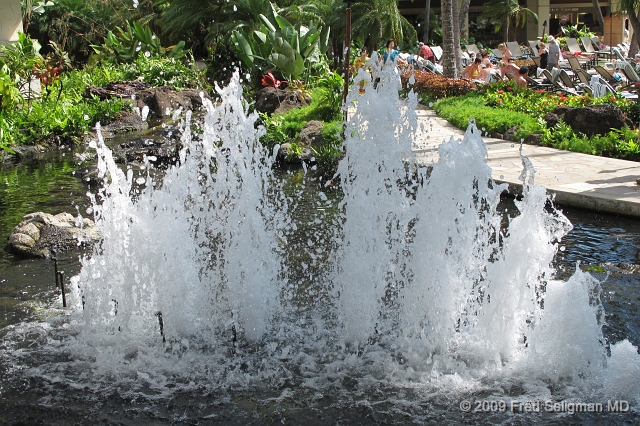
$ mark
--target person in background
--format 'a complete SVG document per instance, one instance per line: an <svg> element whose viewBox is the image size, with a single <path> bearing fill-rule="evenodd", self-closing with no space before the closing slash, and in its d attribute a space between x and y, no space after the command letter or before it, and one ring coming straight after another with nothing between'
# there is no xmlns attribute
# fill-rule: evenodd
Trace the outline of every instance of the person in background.
<svg viewBox="0 0 640 426"><path fill-rule="evenodd" d="M360 50L360 55L354 59L353 66L353 71L356 72L362 67L366 65L370 58L367 56L368 50L364 47Z"/></svg>
<svg viewBox="0 0 640 426"><path fill-rule="evenodd" d="M538 47L538 52L540 59L540 64L542 69L546 69L548 64L548 52L546 47L544 43L543 42L539 42Z"/></svg>
<svg viewBox="0 0 640 426"><path fill-rule="evenodd" d="M636 53L634 57L634 62L635 70L638 72L640 72L640 53Z"/></svg>
<svg viewBox="0 0 640 426"><path fill-rule="evenodd" d="M483 65L487 68L491 68L493 65L490 58L490 54L488 53L483 53L482 56L482 65Z"/></svg>
<svg viewBox="0 0 640 426"><path fill-rule="evenodd" d="M463 70L461 76L463 79L474 80L479 80L483 70L481 65L482 61L480 58L476 58L474 61Z"/></svg>
<svg viewBox="0 0 640 426"><path fill-rule="evenodd" d="M382 55L384 63L385 64L390 60L391 62L395 61L399 53L395 48L395 44L394 40L390 39L388 39L386 44L386 48L382 51Z"/></svg>
<svg viewBox="0 0 640 426"><path fill-rule="evenodd" d="M419 56L426 60L431 61L429 62L435 63L435 59L434 54L432 50L428 44L421 42L419 44Z"/></svg>
<svg viewBox="0 0 640 426"><path fill-rule="evenodd" d="M354 59L353 66L353 73L357 73L359 69L366 66L370 59L367 55L367 50L364 46L360 51L360 55ZM359 93L361 94L365 93L366 88L369 84L369 80L363 79L358 82L359 89ZM365 71L369 71L366 68Z"/></svg>
<svg viewBox="0 0 640 426"><path fill-rule="evenodd" d="M515 75L521 69L514 63L510 63L503 60L501 60L498 65L499 66L500 74L502 78L506 77L508 73L509 74Z"/></svg>
<svg viewBox="0 0 640 426"><path fill-rule="evenodd" d="M498 50L501 52L502 56L501 60L507 62L511 59L512 55L512 53L508 48L505 43L500 43L498 46Z"/></svg>
<svg viewBox="0 0 640 426"><path fill-rule="evenodd" d="M547 38L548 46L548 59L547 70L551 70L554 68L558 68L559 61L561 54L560 48L553 36L549 35Z"/></svg>
<svg viewBox="0 0 640 426"><path fill-rule="evenodd" d="M525 77L528 73L529 71L528 67L524 66L522 66L514 76L514 80L519 87L526 87L528 83L528 82Z"/></svg>

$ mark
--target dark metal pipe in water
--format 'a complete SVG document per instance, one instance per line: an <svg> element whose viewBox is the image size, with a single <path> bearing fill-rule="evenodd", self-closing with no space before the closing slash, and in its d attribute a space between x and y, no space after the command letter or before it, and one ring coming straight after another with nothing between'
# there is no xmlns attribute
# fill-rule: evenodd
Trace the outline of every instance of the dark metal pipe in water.
<svg viewBox="0 0 640 426"><path fill-rule="evenodd" d="M62 297L62 299L63 307L67 308L65 291L64 282L64 271L59 271L58 274L60 279L59 279Z"/></svg>

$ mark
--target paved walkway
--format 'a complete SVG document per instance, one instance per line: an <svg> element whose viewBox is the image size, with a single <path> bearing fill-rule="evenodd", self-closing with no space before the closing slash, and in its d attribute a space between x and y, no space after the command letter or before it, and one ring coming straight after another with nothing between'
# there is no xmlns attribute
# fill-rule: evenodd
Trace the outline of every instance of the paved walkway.
<svg viewBox="0 0 640 426"><path fill-rule="evenodd" d="M635 182L640 176L640 163L569 152L555 149L524 144L523 155L529 158L536 171L535 182L546 187L548 191L555 194L558 203L587 209L636 217L640 218L640 186ZM488 149L487 164L492 168L494 181L510 183L510 190L519 191L522 186L519 177L523 167L519 155L520 144L493 138L483 137ZM464 133L436 115L435 112L419 105L417 111L419 120L428 131L420 136L415 151L419 162L437 161L437 154L431 151L444 140L448 140L454 135L461 138Z"/></svg>

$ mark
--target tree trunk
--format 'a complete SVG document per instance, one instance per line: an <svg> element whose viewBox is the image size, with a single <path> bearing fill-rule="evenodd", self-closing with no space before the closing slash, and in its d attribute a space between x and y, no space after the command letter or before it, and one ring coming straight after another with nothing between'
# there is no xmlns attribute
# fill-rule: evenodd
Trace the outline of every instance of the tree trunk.
<svg viewBox="0 0 640 426"><path fill-rule="evenodd" d="M452 18L453 25L454 41L456 68L456 78L460 76L463 68L462 63L462 57L460 45L460 36L459 13L459 0L452 0Z"/></svg>
<svg viewBox="0 0 640 426"><path fill-rule="evenodd" d="M472 0L462 0L462 4L460 5L459 16L459 26L461 29L465 27L467 23L468 19L468 14L470 6L470 1ZM467 38L469 38L470 34L467 34Z"/></svg>
<svg viewBox="0 0 640 426"><path fill-rule="evenodd" d="M452 9L452 0L442 0L442 6L441 8L442 18L443 53L442 58L443 72L446 77L455 77L457 73L456 67L454 43L454 36L452 22L453 22Z"/></svg>
<svg viewBox="0 0 640 426"><path fill-rule="evenodd" d="M632 38L630 42L630 48L628 53L628 57L632 58L635 57L635 54L638 53L638 35L639 34L634 31Z"/></svg>
<svg viewBox="0 0 640 426"><path fill-rule="evenodd" d="M628 15L634 34L634 36L630 44L630 49L629 56L632 57L630 52L637 51L640 40L638 40L637 35L640 35L640 17L635 13L637 12L633 12Z"/></svg>
<svg viewBox="0 0 640 426"><path fill-rule="evenodd" d="M425 43L429 43L430 21L430 0L426 0L425 9L424 29L423 42Z"/></svg>
<svg viewBox="0 0 640 426"><path fill-rule="evenodd" d="M504 37L504 41L507 42L509 41L509 31L510 17L509 15L510 11L510 7L509 0L504 0L506 9L505 22L503 31Z"/></svg>
<svg viewBox="0 0 640 426"><path fill-rule="evenodd" d="M604 18L602 14L602 11L600 7L599 2L598 0L592 0L592 3L595 10L595 15L601 29L604 35L605 28L604 19Z"/></svg>

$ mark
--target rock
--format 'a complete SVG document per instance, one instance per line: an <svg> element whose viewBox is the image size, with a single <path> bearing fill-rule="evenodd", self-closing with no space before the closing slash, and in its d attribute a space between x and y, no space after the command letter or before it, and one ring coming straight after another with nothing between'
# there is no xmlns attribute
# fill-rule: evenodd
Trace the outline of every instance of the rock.
<svg viewBox="0 0 640 426"><path fill-rule="evenodd" d="M312 156L312 151L308 148L304 148L299 156L292 149L292 143L283 143L278 151L277 158L281 161L292 163L300 163L303 161L309 161Z"/></svg>
<svg viewBox="0 0 640 426"><path fill-rule="evenodd" d="M324 140L322 134L324 124L321 121L314 120L307 122L300 132L298 139L301 145L307 147L311 147L316 148L324 145Z"/></svg>
<svg viewBox="0 0 640 426"><path fill-rule="evenodd" d="M617 106L608 104L604 105L590 106L577 108L571 107L560 107L553 110L544 117L548 127L553 127L561 119L576 132L582 133L588 136L607 134L612 128L617 129L622 129L625 125L633 128L633 123L626 117L625 117Z"/></svg>
<svg viewBox="0 0 640 426"><path fill-rule="evenodd" d="M492 138L499 139L503 139L503 134L497 132L493 132L491 135Z"/></svg>
<svg viewBox="0 0 640 426"><path fill-rule="evenodd" d="M102 238L99 228L89 218L83 218L82 225L78 227L76 218L68 213L61 213L56 215L40 212L25 215L21 223L14 228L9 238L8 250L20 255L31 257L49 257L53 251L58 252L66 251L76 247L80 244L94 243Z"/></svg>
<svg viewBox="0 0 640 426"><path fill-rule="evenodd" d="M203 106L202 96L208 99L208 94L197 90L190 90L176 91L173 87L167 86L162 87L152 88L139 91L136 95L136 100L137 106L142 111L144 106L148 106L150 112L159 117L171 116L176 110L192 110L200 108Z"/></svg>
<svg viewBox="0 0 640 426"><path fill-rule="evenodd" d="M101 127L102 134L106 137L113 137L113 135L135 131L140 131L148 129L148 123L141 118L138 114L131 112L122 112L116 120L109 124Z"/></svg>
<svg viewBox="0 0 640 426"><path fill-rule="evenodd" d="M533 145L541 145L542 141L541 136L540 134L529 134L525 139L525 143Z"/></svg>
<svg viewBox="0 0 640 426"><path fill-rule="evenodd" d="M518 129L518 126L514 126L513 128L507 130L503 136L503 139L508 141L512 141L516 139L516 137L515 135Z"/></svg>
<svg viewBox="0 0 640 426"><path fill-rule="evenodd" d="M284 112L293 108L297 108L308 105L311 100L308 94L297 90L289 89L285 90L273 87L266 87L255 93L255 108L258 112L271 114Z"/></svg>

